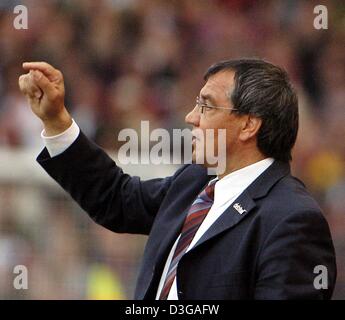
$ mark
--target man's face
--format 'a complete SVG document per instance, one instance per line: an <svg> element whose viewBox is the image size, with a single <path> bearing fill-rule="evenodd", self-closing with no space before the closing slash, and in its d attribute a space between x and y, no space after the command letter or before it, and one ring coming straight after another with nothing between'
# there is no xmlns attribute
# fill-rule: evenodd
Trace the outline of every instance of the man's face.
<svg viewBox="0 0 345 320"><path fill-rule="evenodd" d="M193 127L192 134L193 132L193 151L192 156L194 162L210 166L208 159L214 155L224 156L234 152L238 146L238 136L240 132L240 125L239 116L229 110L223 109L204 108L204 113L201 113L199 108L196 105L193 110L186 115L185 121ZM234 89L234 73L230 71L222 71L210 77L200 92L199 97L201 102L214 107L229 108L235 108L231 104L228 94ZM225 134L222 133L219 129L225 129ZM225 150L225 155L222 155L222 150ZM206 134L207 130L210 135ZM204 143L201 143L204 138Z"/></svg>

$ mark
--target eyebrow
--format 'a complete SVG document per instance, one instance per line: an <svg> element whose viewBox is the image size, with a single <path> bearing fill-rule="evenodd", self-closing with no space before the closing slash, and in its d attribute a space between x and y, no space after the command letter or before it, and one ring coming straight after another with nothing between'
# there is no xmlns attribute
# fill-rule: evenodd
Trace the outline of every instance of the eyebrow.
<svg viewBox="0 0 345 320"><path fill-rule="evenodd" d="M207 100L214 104L215 104L215 101L212 95L208 94L201 94L200 96L203 100Z"/></svg>

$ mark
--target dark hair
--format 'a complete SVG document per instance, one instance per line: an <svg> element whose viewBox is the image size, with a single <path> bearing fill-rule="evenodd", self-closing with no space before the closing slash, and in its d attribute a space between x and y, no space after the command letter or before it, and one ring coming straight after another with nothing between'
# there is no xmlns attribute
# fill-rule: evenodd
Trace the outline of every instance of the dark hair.
<svg viewBox="0 0 345 320"><path fill-rule="evenodd" d="M229 60L220 62L213 65L206 72L204 78L206 82L209 77L221 71L225 71L229 70L235 73L234 78L235 86L232 92L230 92L230 97L232 104L239 114L252 114L262 119L262 124L257 136L257 148L266 156L271 157L286 162L292 159L291 152L296 140L298 129L298 103L297 96L289 80L287 73L281 68L265 61L260 59L241 59L237 60Z"/></svg>

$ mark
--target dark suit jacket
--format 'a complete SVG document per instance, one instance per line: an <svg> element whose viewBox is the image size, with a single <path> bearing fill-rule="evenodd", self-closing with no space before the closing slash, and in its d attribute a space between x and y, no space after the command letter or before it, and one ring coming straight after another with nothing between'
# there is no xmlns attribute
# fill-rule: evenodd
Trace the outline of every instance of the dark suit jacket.
<svg viewBox="0 0 345 320"><path fill-rule="evenodd" d="M177 287L179 299L329 299L333 292L336 276L335 254L328 225L319 207L300 181L290 175L289 164L276 161L251 184L234 202L240 204L246 212L241 214L231 205L200 239L194 247L181 258L177 269ZM124 173L101 149L91 142L81 133L75 142L63 153L55 157L51 158L45 148L37 159L41 166L73 197L95 222L115 232L144 234L149 235L135 292L135 299L154 299L167 257L174 242L179 234L189 206L212 177L207 175L206 169L201 166L192 164L183 166L172 177L142 181L137 177L132 177ZM327 269L327 289L315 289L314 284L315 275L314 268L318 265L324 265Z"/></svg>

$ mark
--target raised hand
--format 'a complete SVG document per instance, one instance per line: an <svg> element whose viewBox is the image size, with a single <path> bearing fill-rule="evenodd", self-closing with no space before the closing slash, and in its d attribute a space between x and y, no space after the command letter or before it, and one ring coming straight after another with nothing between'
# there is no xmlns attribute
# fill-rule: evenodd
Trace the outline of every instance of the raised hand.
<svg viewBox="0 0 345 320"><path fill-rule="evenodd" d="M63 77L62 73L46 62L27 62L22 64L25 71L30 71L26 74L24 74L19 77L19 86L22 93L27 97L32 110L42 121L47 135L55 135L60 133L67 129L71 124L72 120L64 104L65 91Z"/></svg>

